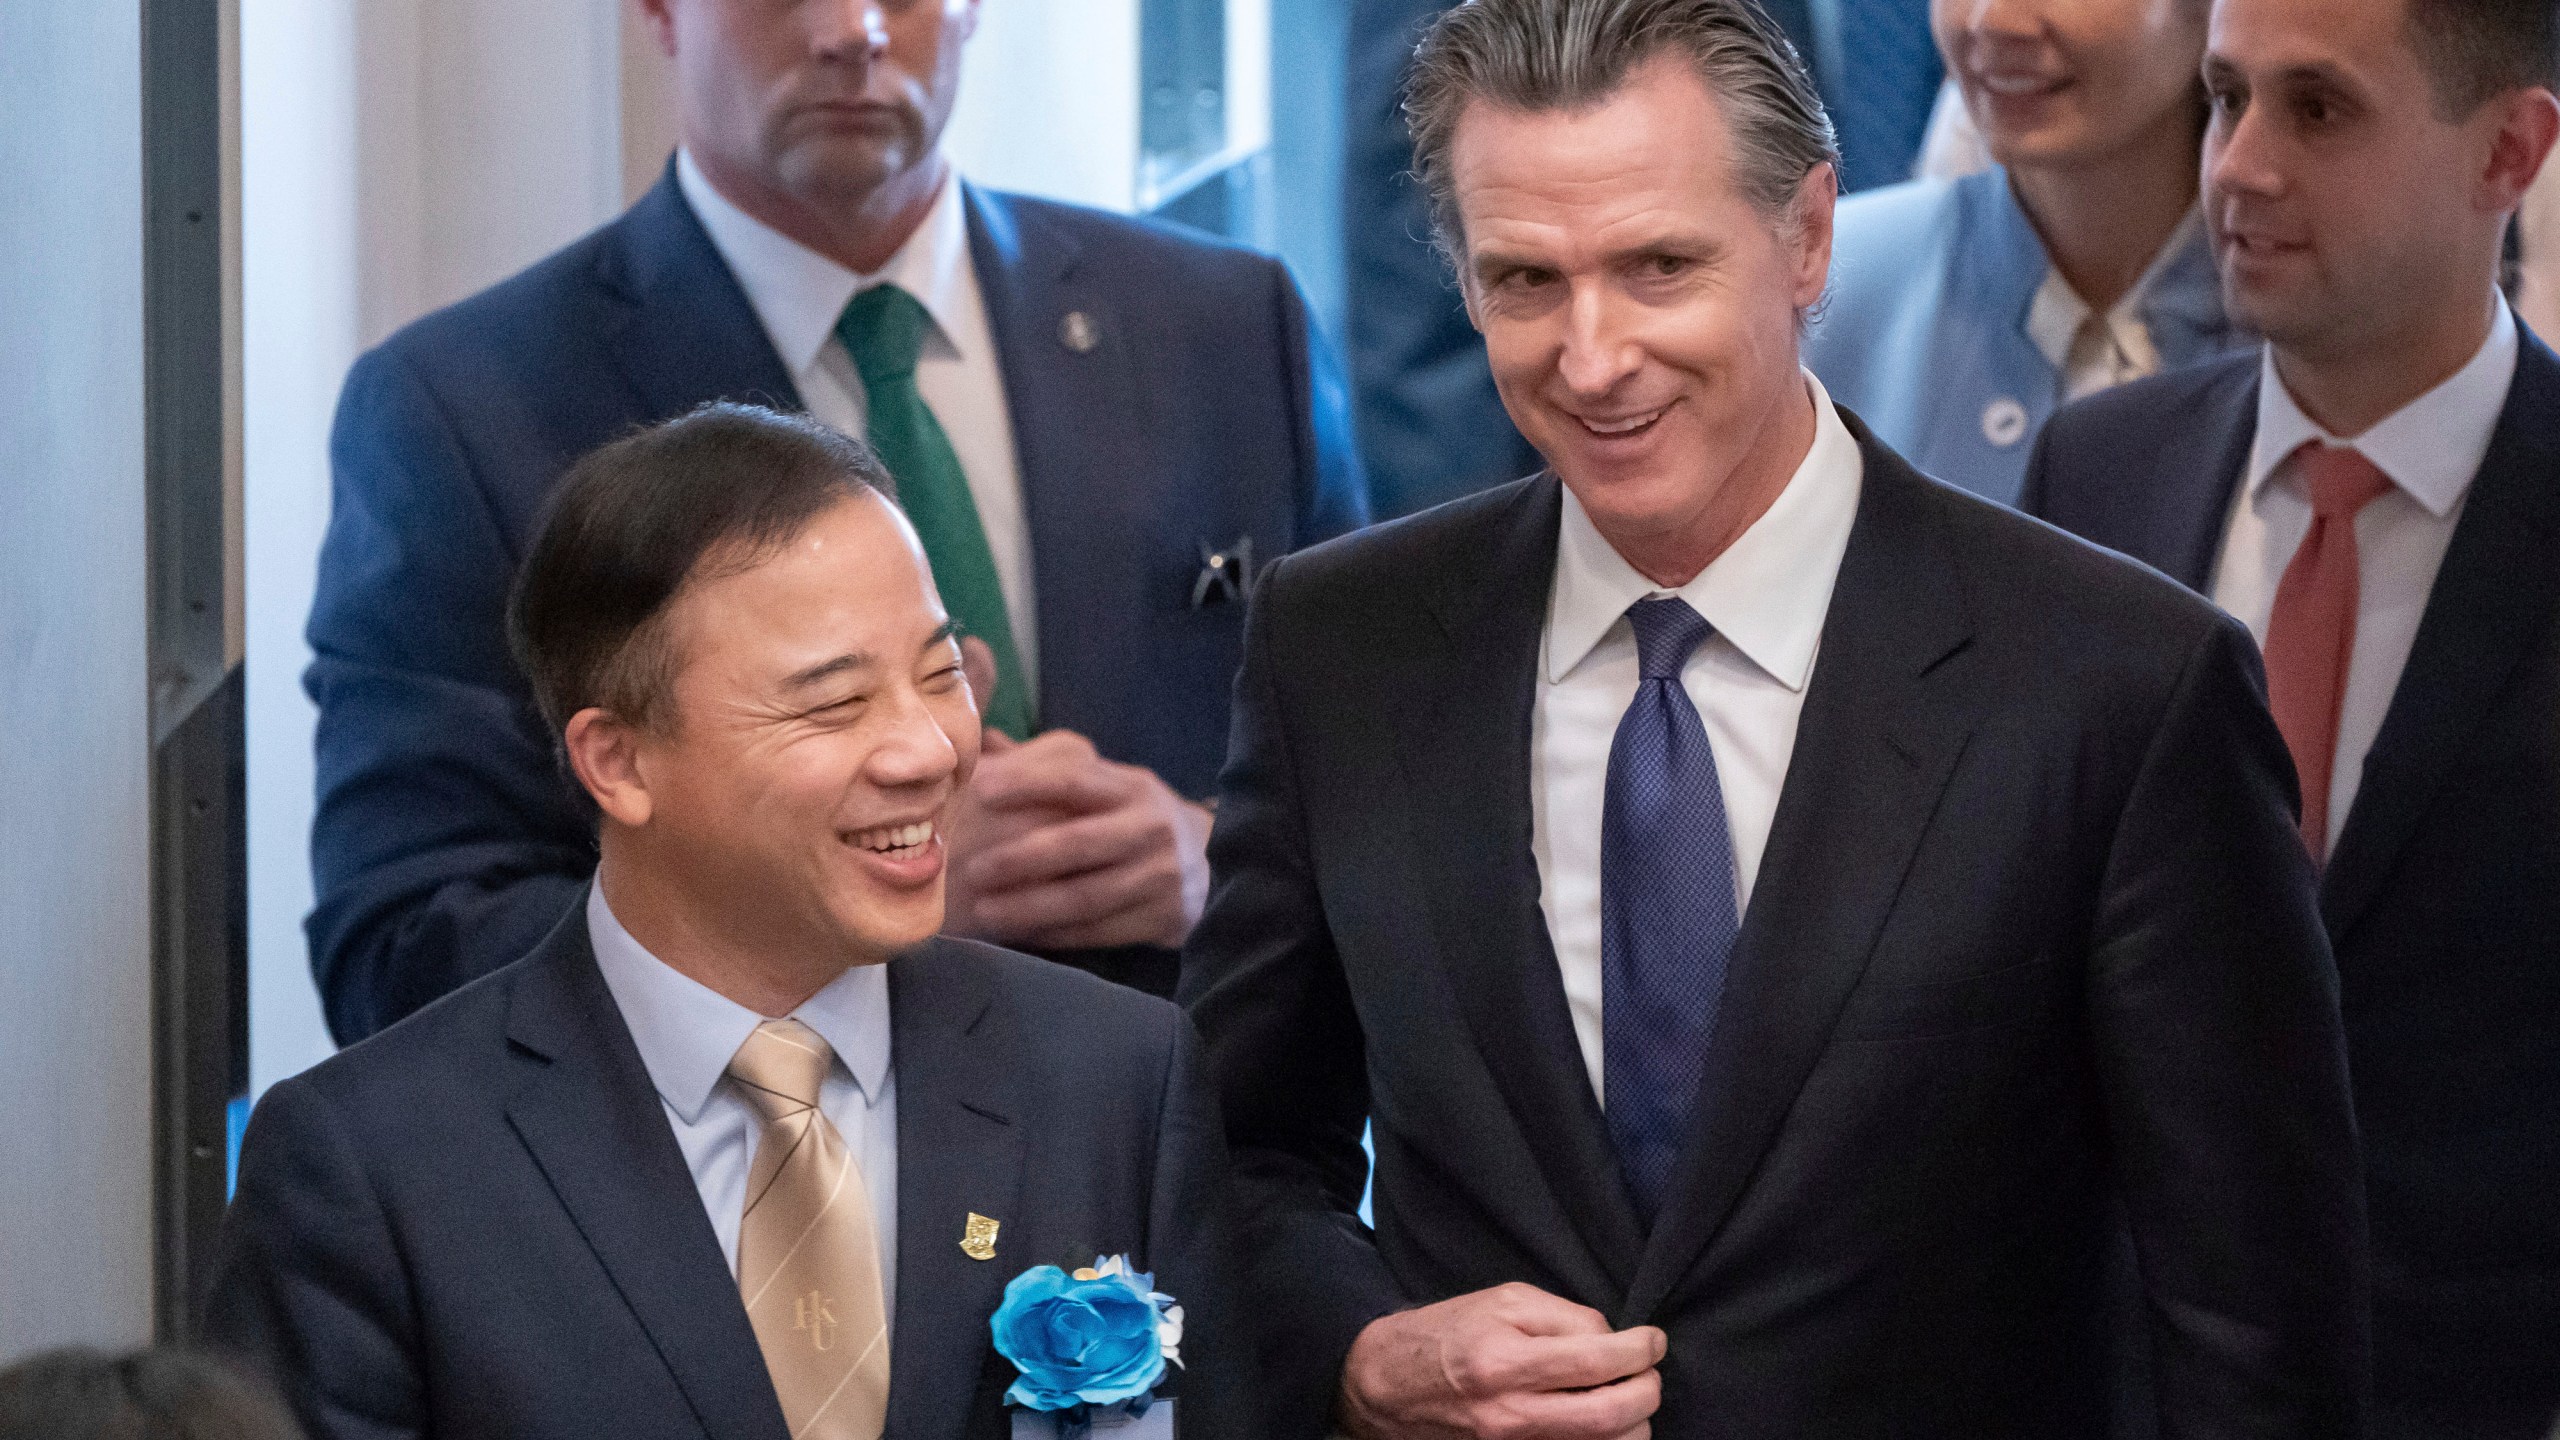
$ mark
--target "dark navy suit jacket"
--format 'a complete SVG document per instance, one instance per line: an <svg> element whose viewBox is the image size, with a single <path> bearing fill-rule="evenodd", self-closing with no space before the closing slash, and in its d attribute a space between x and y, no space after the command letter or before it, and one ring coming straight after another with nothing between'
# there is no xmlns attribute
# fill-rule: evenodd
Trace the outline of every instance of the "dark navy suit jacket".
<svg viewBox="0 0 2560 1440"><path fill-rule="evenodd" d="M1654 1435L1725 1440L2046 1439L2107 1434L2106 1267L2123 1214L2139 1242L2165 1410L2177 1435L2347 1440L2361 1416L2363 1216L2333 975L2293 817L2290 773L2243 628L2155 575L1918 475L1853 421L1866 477L1755 890L1732 958L1684 1167L1649 1229L1628 1197L1575 1034L1540 903L1532 836L1531 729L1562 495L1552 477L1507 486L1293 556L1268 572L1252 613L1206 916L1186 949L1183 988L1226 1110L1255 1295L1290 1337L1276 1384L1300 1434L1316 1434L1353 1337L1383 1312L1517 1280L1670 1336ZM1375 1134L1375 1233L1360 1222L1363 1117Z"/></svg>
<svg viewBox="0 0 2560 1440"><path fill-rule="evenodd" d="M783 1416L729 1268L646 1069L595 962L580 906L531 955L267 1093L251 1120L211 1284L204 1335L276 1379L316 1440L617 1438L627 1440L787 1440ZM1187 1310L1175 1414L1182 1435L1208 1440L1264 1434L1229 1277L1225 1157L1186 1023L1172 1006L1064 967L963 940L939 939L890 963L891 1030L898 1103L898 1268L888 1440L1002 1440L1012 1366L993 1351L989 1323L1009 1279L1032 1266L1124 1252ZM972 1260L959 1246L972 1211L1000 1222L994 1259Z"/></svg>
<svg viewBox="0 0 2560 1440"><path fill-rule="evenodd" d="M2321 887L2321 910L2335 947L2369 1187L2374 1263L2374 1381L2377 1406L2444 1416L2446 1434L2542 1437L2560 1406L2560 357L2527 333L2505 407L2467 500ZM2135 383L2065 408L2043 432L2021 503L2030 513L2146 562L2200 591L2207 590L2253 438L2261 363L2255 354Z"/></svg>
<svg viewBox="0 0 2560 1440"><path fill-rule="evenodd" d="M357 362L343 392L332 442L335 496L309 632L315 658L305 683L320 707L311 956L334 1035L351 1042L530 949L593 870L592 824L509 656L502 625L506 593L558 475L597 444L721 397L796 408L800 398L742 292L668 174L623 217L513 279L411 325ZM1296 285L1272 259L1162 225L972 189L966 195L972 255L1005 377L1034 560L1042 725L1083 732L1106 757L1151 768L1181 793L1206 796L1222 756L1243 605L1193 603L1204 554L1249 539L1260 562L1364 523L1367 509L1336 366L1314 338ZM1082 312L1099 342L1079 352L1061 338L1066 315Z"/></svg>

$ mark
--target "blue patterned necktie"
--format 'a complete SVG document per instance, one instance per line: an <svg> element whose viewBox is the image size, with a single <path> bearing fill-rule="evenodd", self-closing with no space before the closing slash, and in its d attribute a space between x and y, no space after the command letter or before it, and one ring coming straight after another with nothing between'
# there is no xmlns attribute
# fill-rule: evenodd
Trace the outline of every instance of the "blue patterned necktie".
<svg viewBox="0 0 2560 1440"><path fill-rule="evenodd" d="M1613 737L1607 769L1601 857L1605 1115L1631 1199L1648 1228L1654 1222L1689 1132L1739 922L1730 832L1709 737L1681 681L1684 663L1713 628L1682 599L1664 598L1638 601L1626 612L1638 646L1642 679Z"/></svg>

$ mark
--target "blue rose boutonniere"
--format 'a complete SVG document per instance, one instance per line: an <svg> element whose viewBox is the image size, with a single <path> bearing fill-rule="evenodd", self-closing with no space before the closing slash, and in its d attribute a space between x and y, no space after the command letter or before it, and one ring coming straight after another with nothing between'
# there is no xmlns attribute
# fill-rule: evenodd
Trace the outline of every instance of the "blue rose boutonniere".
<svg viewBox="0 0 2560 1440"><path fill-rule="evenodd" d="M995 1348L1021 1372L1005 1396L1006 1402L1048 1419L1061 1440L1078 1440L1096 1423L1108 1425L1145 1416L1169 1364L1178 1365L1183 1311L1172 1297L1153 1290L1153 1276L1133 1269L1125 1257L1114 1255L1069 1273L1056 1266L1037 1266L1013 1278L991 1323Z"/></svg>

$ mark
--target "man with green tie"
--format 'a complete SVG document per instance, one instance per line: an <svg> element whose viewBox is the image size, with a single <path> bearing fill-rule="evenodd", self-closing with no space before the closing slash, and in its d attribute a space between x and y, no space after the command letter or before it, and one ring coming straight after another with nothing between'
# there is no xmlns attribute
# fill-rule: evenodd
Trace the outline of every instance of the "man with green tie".
<svg viewBox="0 0 2560 1440"><path fill-rule="evenodd" d="M312 958L334 1033L350 1042L527 951L572 902L594 866L593 817L561 774L502 639L503 596L557 477L576 457L631 429L724 397L794 408L872 443L888 465L953 614L991 678L989 755L950 821L952 931L1051 954L1149 990L1171 991L1177 947L1206 900L1206 798L1223 755L1245 591L1255 566L1367 518L1340 382L1292 280L1274 261L1189 232L969 186L940 150L975 0L863 0L784 7L753 0L647 0L642 13L673 64L682 143L660 183L619 219L512 280L408 327L360 360L349 377L332 442L336 496L310 631L316 658L305 682L321 709Z"/></svg>

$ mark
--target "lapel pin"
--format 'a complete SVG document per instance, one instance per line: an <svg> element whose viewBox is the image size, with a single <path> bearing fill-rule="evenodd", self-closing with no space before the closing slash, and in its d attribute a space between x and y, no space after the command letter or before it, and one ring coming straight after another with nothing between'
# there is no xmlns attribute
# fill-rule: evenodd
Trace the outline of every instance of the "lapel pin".
<svg viewBox="0 0 2560 1440"><path fill-rule="evenodd" d="M982 1261L994 1259L1000 1221L972 1212L966 1216L964 1234L959 1243L961 1250L972 1259Z"/></svg>
<svg viewBox="0 0 2560 1440"><path fill-rule="evenodd" d="M2002 396L1995 399L1986 407L1981 418L1981 428L1985 439L1994 446L2005 449L2018 443L2025 436L2030 420L2024 405L2015 398Z"/></svg>
<svg viewBox="0 0 2560 1440"><path fill-rule="evenodd" d="M1099 340L1098 329L1091 317L1082 311L1070 311L1062 319L1060 333L1062 342L1072 353L1087 354L1096 348Z"/></svg>
<svg viewBox="0 0 2560 1440"><path fill-rule="evenodd" d="M1200 609L1216 605L1242 603L1250 593L1254 548L1251 536L1246 535L1223 547L1214 546L1206 540L1200 541L1201 569L1196 577L1190 601L1191 608Z"/></svg>

